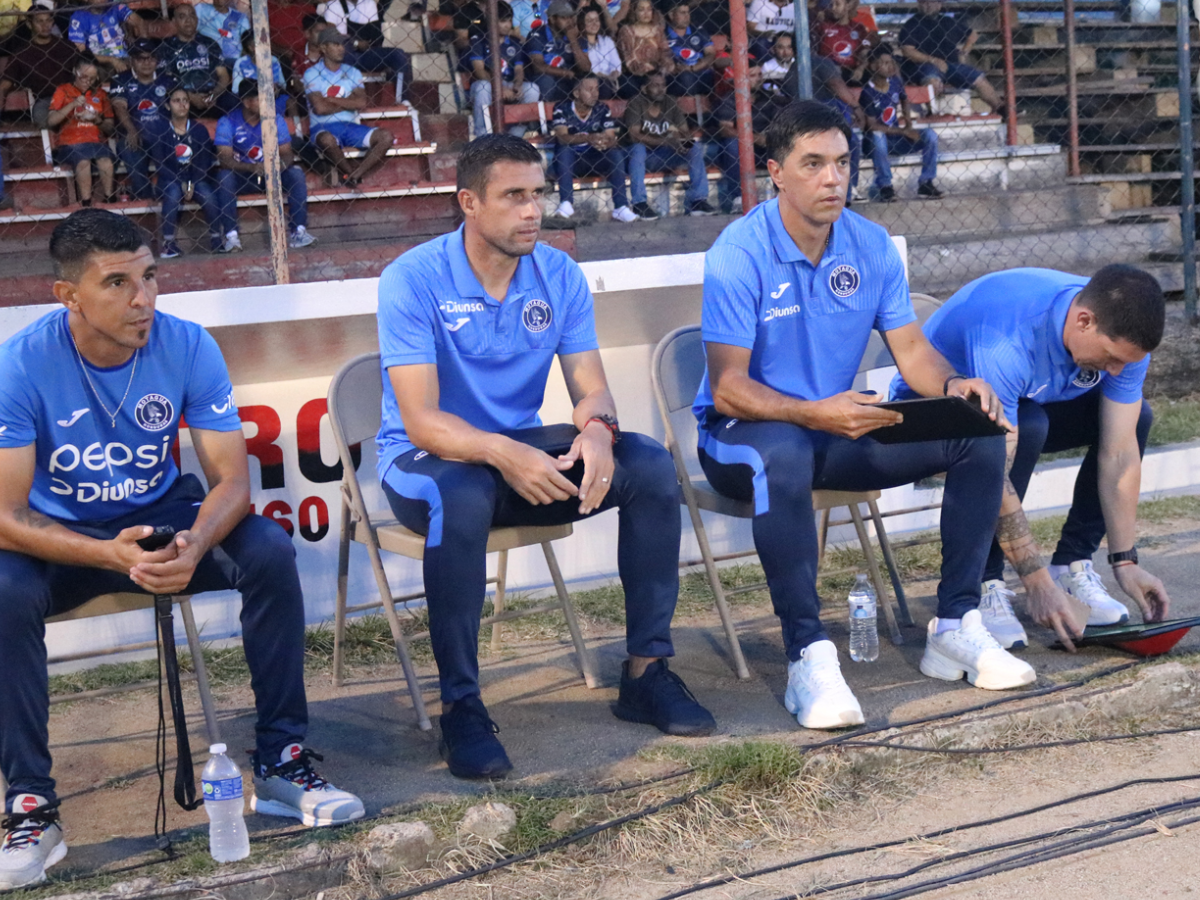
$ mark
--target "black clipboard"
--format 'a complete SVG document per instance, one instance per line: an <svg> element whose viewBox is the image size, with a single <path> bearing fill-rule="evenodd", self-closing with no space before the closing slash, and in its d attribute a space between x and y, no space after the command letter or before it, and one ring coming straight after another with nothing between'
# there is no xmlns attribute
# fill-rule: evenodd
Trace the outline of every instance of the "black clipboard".
<svg viewBox="0 0 1200 900"><path fill-rule="evenodd" d="M890 444L996 436L1006 434L1005 429L993 421L974 403L959 397L939 397L883 402L878 407L902 413L904 421L898 425L881 427L867 434L879 443Z"/></svg>

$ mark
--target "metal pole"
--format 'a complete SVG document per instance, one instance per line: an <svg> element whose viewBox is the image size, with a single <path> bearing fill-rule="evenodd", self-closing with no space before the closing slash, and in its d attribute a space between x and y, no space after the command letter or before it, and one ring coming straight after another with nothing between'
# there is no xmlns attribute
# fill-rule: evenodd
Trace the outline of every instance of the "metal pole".
<svg viewBox="0 0 1200 900"><path fill-rule="evenodd" d="M250 0L255 43L255 61L258 77L264 160L265 187L266 191L272 269L276 284L289 284L290 280L287 251L287 232L284 215L277 125L267 5L267 0Z"/></svg>
<svg viewBox="0 0 1200 900"><path fill-rule="evenodd" d="M1197 324L1197 282L1196 278L1194 148L1192 114L1192 78L1190 62L1190 42L1191 4L1180 1L1177 8L1178 85L1180 110L1181 174L1181 229L1185 314L1189 323Z"/></svg>
<svg viewBox="0 0 1200 900"><path fill-rule="evenodd" d="M1075 61L1075 31L1074 0L1064 0L1065 37L1067 61L1068 138L1068 174L1073 177L1080 176L1078 105L1078 88Z"/></svg>
<svg viewBox="0 0 1200 900"><path fill-rule="evenodd" d="M1014 73L1015 67L1012 35L1014 23L1014 18L1011 0L1001 0L1002 38L1005 73L1007 145L1014 146L1018 143L1015 77Z"/></svg>
<svg viewBox="0 0 1200 900"><path fill-rule="evenodd" d="M731 17L731 48L734 66L734 79L736 122L743 215L748 212L757 204L755 153L753 141L752 110L749 85L748 42L745 0L729 0Z"/></svg>
<svg viewBox="0 0 1200 900"><path fill-rule="evenodd" d="M794 52L797 77L797 99L811 99L813 95L812 84L811 41L807 2L796 1L792 4L795 10L794 23Z"/></svg>
<svg viewBox="0 0 1200 900"><path fill-rule="evenodd" d="M502 72L501 41L498 18L498 0L487 0L487 11L490 54L489 66L491 75L492 97L491 109L492 119L492 133L504 133L504 112Z"/></svg>

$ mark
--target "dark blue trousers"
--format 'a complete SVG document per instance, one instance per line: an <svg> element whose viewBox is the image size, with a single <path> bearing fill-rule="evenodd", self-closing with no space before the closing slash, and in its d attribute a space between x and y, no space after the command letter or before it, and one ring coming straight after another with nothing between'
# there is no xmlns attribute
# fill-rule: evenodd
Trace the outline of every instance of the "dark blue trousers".
<svg viewBox="0 0 1200 900"><path fill-rule="evenodd" d="M221 208L226 231L237 229L237 215L236 196L249 193L262 193L265 189L253 175L222 168L218 174L218 202ZM295 232L298 227L307 225L307 189L303 171L298 166L294 165L281 169L281 185L286 196L289 233Z"/></svg>
<svg viewBox="0 0 1200 900"><path fill-rule="evenodd" d="M818 544L812 501L813 489L860 491L900 486L945 471L946 485L941 515L943 557L938 596L938 617L958 618L979 604L980 577L994 531L1001 498L1005 452L1004 437L889 445L865 437L854 441L783 422L745 421L728 418L711 409L699 437L699 459L712 487L728 497L754 503L753 537L768 583L774 609L781 621L788 660L797 661L806 645L827 638L819 620L820 603L816 588Z"/></svg>
<svg viewBox="0 0 1200 900"><path fill-rule="evenodd" d="M383 487L395 516L405 527L425 535L424 582L428 605L432 648L439 671L442 701L448 703L479 693L477 648L486 577L486 543L491 526L563 524L580 520L578 497L545 505L531 505L511 488L496 469L488 466L448 461L414 449L398 459L384 476ZM652 438L626 432L614 448L615 469L610 489L594 515L616 507L619 511L618 569L625 594L628 654L651 658L673 656L670 629L679 589L678 560L681 529L679 486L670 454ZM566 475L577 485L583 475L582 461Z"/></svg>
<svg viewBox="0 0 1200 900"><path fill-rule="evenodd" d="M224 214L219 195L219 189L206 178L193 183L193 197L200 205L207 222L214 250L220 246L225 229ZM172 241L175 239L179 209L183 199L184 184L177 180L171 180L162 185L161 224L163 239ZM235 222L230 228L235 227Z"/></svg>
<svg viewBox="0 0 1200 900"><path fill-rule="evenodd" d="M1075 482L1072 505L1051 562L1055 565L1067 565L1078 560L1090 560L1098 548L1106 530L1099 494L1098 461L1102 388L1098 387L1072 400L1041 405L1030 399L1021 399L1018 408L1018 447L1009 478L1022 501L1040 454L1088 447ZM985 580L1002 578L1005 558L997 541L993 541L983 576ZM1139 452L1143 454L1153 419L1149 403L1143 400L1136 430Z"/></svg>
<svg viewBox="0 0 1200 900"><path fill-rule="evenodd" d="M600 175L608 178L612 191L613 209L627 206L626 178L627 174L627 151L619 146L602 151L585 144L579 145L557 144L554 153L554 164L558 179L560 201L573 202L573 180L576 175Z"/></svg>
<svg viewBox="0 0 1200 900"><path fill-rule="evenodd" d="M308 721L304 681L304 622L303 599L290 538L282 528L264 518L250 514L200 562L185 594L233 589L242 593L241 626L257 709L256 746L261 757L274 760L286 744L303 741ZM124 573L49 563L18 553L0 550L0 684L0 768L7 782L6 809L17 794L29 792L55 799L48 734L49 701L44 619L74 608L103 593L142 592ZM100 539L110 539L123 529L138 525L173 525L178 532L191 527L205 493L198 479L187 474L158 502L122 518L98 524L63 523L73 530Z"/></svg>

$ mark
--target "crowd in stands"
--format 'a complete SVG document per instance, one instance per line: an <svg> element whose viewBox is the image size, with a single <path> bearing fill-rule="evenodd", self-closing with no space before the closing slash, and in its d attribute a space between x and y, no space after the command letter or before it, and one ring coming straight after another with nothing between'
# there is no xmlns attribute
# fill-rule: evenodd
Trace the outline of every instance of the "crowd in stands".
<svg viewBox="0 0 1200 900"><path fill-rule="evenodd" d="M501 86L504 104L554 103L551 131L554 175L560 183L559 215L574 215L572 179L583 176L607 177L613 189L613 219L627 223L660 215L647 199L646 172L688 172L685 212L709 216L707 165L719 170L717 205L728 213L740 192L738 147L727 8L711 0L499 0ZM154 13L100 0L82 8L35 0L24 15L0 16L0 104L17 88L31 92L33 124L53 131L56 164L74 167L80 202L167 199L165 180L149 135L169 132L174 88L186 91L189 117L220 123L218 134L246 126L246 97L257 97L258 73L246 0L175 3L168 29L152 27ZM809 0L814 96L836 108L864 137L852 145L852 198L865 199L857 184L863 149L874 163L874 200L896 200L889 160L912 152L922 156L917 196L937 199L937 135L932 129L915 127L904 84L928 84L935 90L971 88L995 110L1001 101L983 73L962 61L977 38L967 23L942 12L940 0L921 0L890 46L881 38L871 12L856 0ZM331 0L316 5L272 0L271 15L276 112L284 124L289 168L297 158L324 171L329 185L353 189L383 160L394 143L390 132L362 125L359 114L366 106L364 72L394 78L398 100L413 78L407 53L384 45L381 7L375 0ZM779 109L796 97L794 5L783 0L750 0L747 9L753 135L760 165L764 131ZM492 55L484 5L476 0L442 0L460 71L468 73L475 134L491 131ZM234 167L235 158L206 146L198 158L216 160L214 171L191 181L182 196L202 202L211 186L213 210L236 208L221 185L242 193L254 187L254 174ZM292 205L302 207L303 177L288 175ZM292 216L294 242L309 242L301 220ZM409 18L423 14L423 0L391 0L409 4ZM498 125L523 135L529 121ZM309 136L291 132L307 113ZM224 212L208 221L234 231ZM236 234L213 245L238 249ZM194 133L188 122L176 122L176 134ZM12 198L0 194L0 209L12 208ZM171 218L163 211L164 240ZM218 172L250 179L219 179ZM251 156L240 165L262 165Z"/></svg>

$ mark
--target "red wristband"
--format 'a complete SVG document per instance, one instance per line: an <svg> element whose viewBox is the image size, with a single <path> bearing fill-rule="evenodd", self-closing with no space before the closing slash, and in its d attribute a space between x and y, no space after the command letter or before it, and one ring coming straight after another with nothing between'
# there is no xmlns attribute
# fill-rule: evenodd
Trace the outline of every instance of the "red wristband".
<svg viewBox="0 0 1200 900"><path fill-rule="evenodd" d="M617 431L615 426L598 417L594 417L585 422L585 428L593 422L598 422L609 431L612 444L614 445L617 441Z"/></svg>

